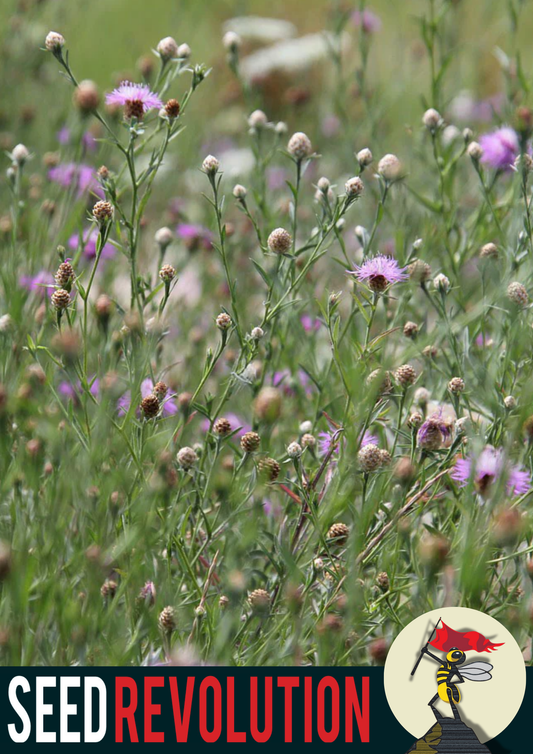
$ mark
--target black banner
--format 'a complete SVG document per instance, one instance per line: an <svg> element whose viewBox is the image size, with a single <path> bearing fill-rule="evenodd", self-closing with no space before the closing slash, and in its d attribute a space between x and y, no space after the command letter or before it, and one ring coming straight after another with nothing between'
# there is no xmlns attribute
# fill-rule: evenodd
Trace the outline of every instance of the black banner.
<svg viewBox="0 0 533 754"><path fill-rule="evenodd" d="M0 668L1 701L4 712L0 726L1 751L12 751L21 744L36 745L110 743L143 745L184 743L199 746L210 743L345 744L378 752L405 754L415 741L393 717L386 701L382 668L297 668L152 667L148 668ZM512 724L499 736L487 745L493 754L502 754L530 748L528 721L533 699L530 683L521 708Z"/></svg>

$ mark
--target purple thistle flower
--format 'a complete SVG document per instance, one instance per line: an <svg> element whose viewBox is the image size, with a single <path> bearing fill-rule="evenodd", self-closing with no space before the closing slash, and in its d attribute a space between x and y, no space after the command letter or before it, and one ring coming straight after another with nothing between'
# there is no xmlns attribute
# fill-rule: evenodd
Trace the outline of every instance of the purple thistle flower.
<svg viewBox="0 0 533 754"><path fill-rule="evenodd" d="M335 432L320 432L318 435L318 456L325 456L329 454L334 444L337 444L335 451L335 454L339 452L338 446L338 439L334 441Z"/></svg>
<svg viewBox="0 0 533 754"><path fill-rule="evenodd" d="M334 453L339 454L339 447L341 440L339 434L335 440L335 434L334 430L329 432L320 432L318 435L318 456L326 456L331 450L334 445L336 445ZM378 445L380 439L369 431L365 431L361 443L361 447L370 444Z"/></svg>
<svg viewBox="0 0 533 754"><path fill-rule="evenodd" d="M78 197L82 196L85 192L89 190L100 197L104 199L104 193L97 181L94 169L90 166L83 163L78 163L71 162L67 163L62 163L50 169L47 178L65 188L73 186L77 188L77 193Z"/></svg>
<svg viewBox="0 0 533 754"><path fill-rule="evenodd" d="M377 446L379 443L379 438L375 435L374 435L369 431L365 431L361 443L361 447L363 447L369 444L373 444Z"/></svg>
<svg viewBox="0 0 533 754"><path fill-rule="evenodd" d="M379 32L381 28L382 24L380 17L368 9L364 9L363 11L356 10L352 13L351 18L352 24L357 28L361 27L364 32L369 34Z"/></svg>
<svg viewBox="0 0 533 754"><path fill-rule="evenodd" d="M48 290L48 295L51 296L53 292L53 287L55 283L53 275L48 270L42 270L35 275L23 275L19 277L19 286L44 298Z"/></svg>
<svg viewBox="0 0 533 754"><path fill-rule="evenodd" d="M90 131L85 131L82 136L81 140L84 147L89 151L95 151L97 147L97 142L96 140ZM71 141L71 130L64 125L56 135L58 142L62 145L68 145Z"/></svg>
<svg viewBox="0 0 533 754"><path fill-rule="evenodd" d="M307 314L301 315L300 321L306 333L317 332L321 327L322 324L319 318L314 318Z"/></svg>
<svg viewBox="0 0 533 754"><path fill-rule="evenodd" d="M179 223L176 228L176 234L178 238L182 240L184 244L189 251L194 251L200 248L208 250L212 249L212 240L213 236L210 230L203 226L198 224L184 223Z"/></svg>
<svg viewBox="0 0 533 754"><path fill-rule="evenodd" d="M487 496L491 486L502 474L507 474L506 489L508 494L517 496L525 493L531 488L531 475L520 466L512 463L504 457L502 448L496 449L491 446L486 446L477 459L471 457L458 459L450 476L462 487L467 485L473 473L476 490L483 496Z"/></svg>
<svg viewBox="0 0 533 754"><path fill-rule="evenodd" d="M482 162L495 169L504 170L510 170L520 150L518 135L512 128L506 126L481 136L479 142L483 150Z"/></svg>
<svg viewBox="0 0 533 754"><path fill-rule="evenodd" d="M154 108L160 109L164 106L160 98L150 90L149 86L145 84L137 84L126 81L106 95L106 104L124 106L126 118L134 116L140 118L150 110Z"/></svg>
<svg viewBox="0 0 533 754"><path fill-rule="evenodd" d="M275 519L279 519L283 512L283 511L279 503L271 501L269 498L265 498L262 502L263 509L266 515Z"/></svg>
<svg viewBox="0 0 533 754"><path fill-rule="evenodd" d="M401 268L398 263L394 258L380 254L371 259L367 259L361 266L356 266L354 271L347 270L348 274L355 275L359 281L367 283L371 290L376 293L382 292L390 285L406 280L408 276L406 268Z"/></svg>
<svg viewBox="0 0 533 754"><path fill-rule="evenodd" d="M314 386L306 372L300 368L294 376L289 369L283 369L274 373L272 379L272 385L281 389L286 396L290 397L295 395L298 384L303 388L306 396L312 395Z"/></svg>
<svg viewBox="0 0 533 754"><path fill-rule="evenodd" d="M84 229L83 233L75 233L71 235L68 241L68 246L73 252L77 250L79 246L83 246L83 254L86 259L94 259L96 252L96 243L99 231L94 224L89 227ZM101 259L108 259L113 257L115 253L115 248L111 243L106 243L102 249L101 255Z"/></svg>
<svg viewBox="0 0 533 754"><path fill-rule="evenodd" d="M82 391L81 383L79 380L74 384L68 381L62 381L58 387L58 393L68 400L77 401ZM100 382L98 378L95 378L89 386L89 391L93 397L97 398L99 391L99 386Z"/></svg>
<svg viewBox="0 0 533 754"><path fill-rule="evenodd" d="M127 414L131 404L131 393L128 389L117 401L117 410L119 415L123 416ZM163 404L162 410L163 416L171 416L178 413L178 408L175 402L171 399L166 399ZM154 383L149 377L141 383L141 400L153 393Z"/></svg>

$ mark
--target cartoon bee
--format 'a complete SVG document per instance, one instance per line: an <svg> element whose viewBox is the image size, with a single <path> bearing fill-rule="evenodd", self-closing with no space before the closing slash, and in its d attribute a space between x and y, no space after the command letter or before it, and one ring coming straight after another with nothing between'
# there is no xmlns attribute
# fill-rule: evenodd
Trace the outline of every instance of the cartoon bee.
<svg viewBox="0 0 533 754"><path fill-rule="evenodd" d="M486 681L492 678L490 671L494 668L489 662L477 661L464 665L466 658L465 651L493 652L504 643L495 643L478 632L471 630L464 632L456 631L448 626L439 618L431 633L430 637L422 648L410 676L414 675L424 655L429 657L439 664L437 672L437 692L428 703L438 720L439 716L434 704L439 698L450 705L455 719L461 719L456 706L461 701L461 693L457 686L466 680L479 681ZM429 646L445 652L445 659L440 658L429 651Z"/></svg>
<svg viewBox="0 0 533 754"><path fill-rule="evenodd" d="M453 709L461 701L461 694L456 684L464 683L465 680L480 681L486 681L492 678L490 671L494 668L490 663L479 661L473 662L458 669L466 660L466 653L453 646L447 653L444 661L429 651L427 645L421 649L421 654L425 654L439 664L437 672L437 692L427 704L432 707L439 698L445 702L450 703ZM453 682L454 676L457 680Z"/></svg>

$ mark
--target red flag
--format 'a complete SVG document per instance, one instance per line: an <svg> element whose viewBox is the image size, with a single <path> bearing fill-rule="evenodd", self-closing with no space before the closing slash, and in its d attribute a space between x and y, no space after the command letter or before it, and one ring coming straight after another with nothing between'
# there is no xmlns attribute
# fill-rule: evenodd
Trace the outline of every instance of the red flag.
<svg viewBox="0 0 533 754"><path fill-rule="evenodd" d="M442 628L437 628L435 639L429 644L439 650L446 652L455 647L462 651L492 652L504 643L494 643L485 637L480 633L475 631L459 632L452 629L442 621Z"/></svg>

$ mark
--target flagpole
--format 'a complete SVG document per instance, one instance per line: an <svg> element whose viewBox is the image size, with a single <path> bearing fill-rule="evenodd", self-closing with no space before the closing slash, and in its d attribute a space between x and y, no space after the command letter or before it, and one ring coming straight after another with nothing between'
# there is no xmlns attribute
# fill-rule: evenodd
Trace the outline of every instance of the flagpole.
<svg viewBox="0 0 533 754"><path fill-rule="evenodd" d="M435 633L440 622L441 622L440 616L432 631L429 638L426 643L425 647L420 650L420 654L414 667L411 672L411 676L415 676L414 675L420 663L424 653L424 649L426 649L433 638L433 634Z"/></svg>

